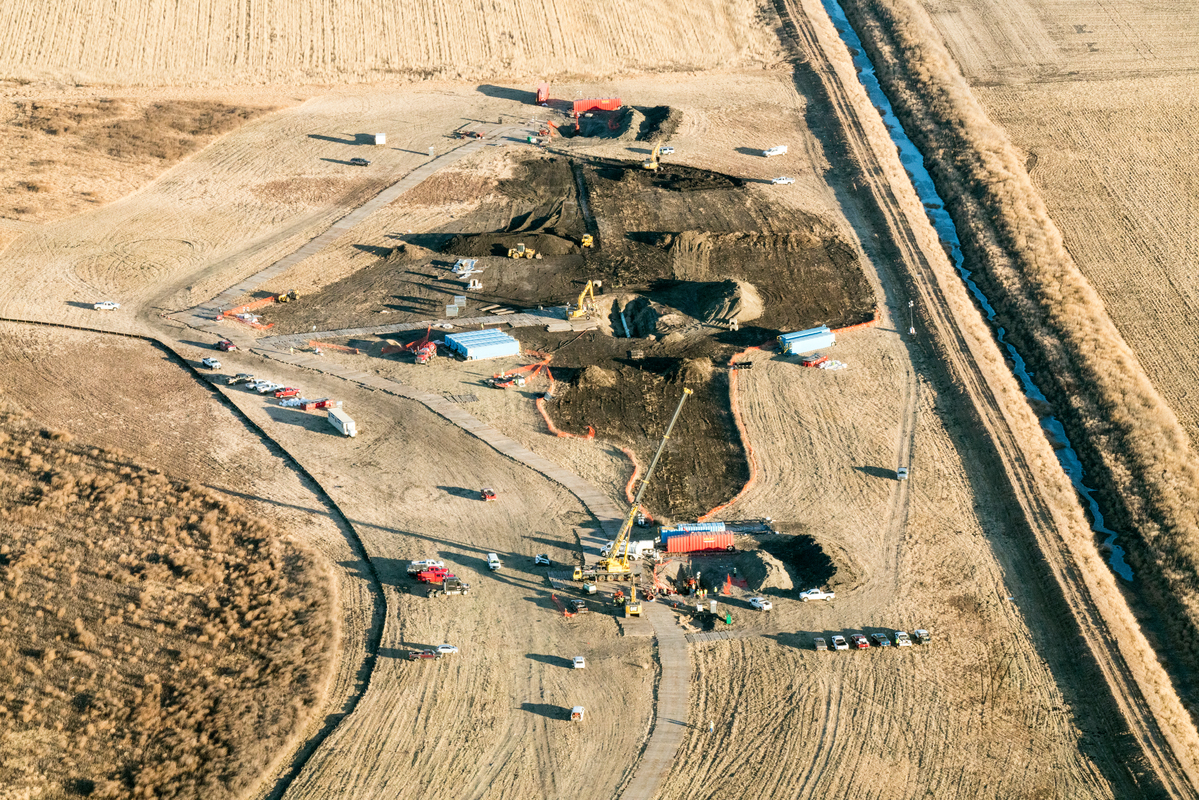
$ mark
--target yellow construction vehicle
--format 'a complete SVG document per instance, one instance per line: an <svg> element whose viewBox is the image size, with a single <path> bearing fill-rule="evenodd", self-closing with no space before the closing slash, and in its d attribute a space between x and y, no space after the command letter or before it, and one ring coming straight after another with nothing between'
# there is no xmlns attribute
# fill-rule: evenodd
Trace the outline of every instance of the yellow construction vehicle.
<svg viewBox="0 0 1199 800"><path fill-rule="evenodd" d="M589 280L580 294L576 304L576 308L570 311L568 317L570 319L577 319L599 313L599 307L594 292L595 285L593 281Z"/></svg>
<svg viewBox="0 0 1199 800"><path fill-rule="evenodd" d="M583 248L593 248L594 244L594 240L592 234L585 234L581 237L580 246Z"/></svg>
<svg viewBox="0 0 1199 800"><path fill-rule="evenodd" d="M628 514L621 526L606 558L600 560L595 568L585 568L576 566L573 572L573 580L578 581L613 580L632 580L632 570L628 553L630 534L638 514L641 510L641 499L654 473L657 464L680 414L687 397L694 392L690 389L685 387L677 407L635 497ZM636 603L634 593L632 602L636 604L636 612L625 611L627 615L640 614L640 605Z"/></svg>
<svg viewBox="0 0 1199 800"><path fill-rule="evenodd" d="M536 251L531 248L527 248L524 243L518 243L516 247L508 249L508 257L513 259L526 258L531 259L537 257Z"/></svg>
<svg viewBox="0 0 1199 800"><path fill-rule="evenodd" d="M300 295L295 291L291 291L279 295L275 298L277 303L286 303L299 299Z"/></svg>
<svg viewBox="0 0 1199 800"><path fill-rule="evenodd" d="M659 169L659 158L661 150L661 144L654 146L649 159L646 159L643 163L643 169L655 171Z"/></svg>
<svg viewBox="0 0 1199 800"><path fill-rule="evenodd" d="M636 583L634 582L631 587L629 599L625 602L624 609L624 614L626 618L635 616L640 617L642 612L642 607L640 602L637 598Z"/></svg>

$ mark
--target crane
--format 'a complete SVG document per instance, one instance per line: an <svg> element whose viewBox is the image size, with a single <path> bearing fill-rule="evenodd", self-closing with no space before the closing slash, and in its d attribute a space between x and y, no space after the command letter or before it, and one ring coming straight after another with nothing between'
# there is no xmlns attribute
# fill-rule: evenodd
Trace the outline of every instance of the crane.
<svg viewBox="0 0 1199 800"><path fill-rule="evenodd" d="M659 156L661 152L661 144L656 144L653 149L649 158L643 162L643 169L657 171L659 168Z"/></svg>
<svg viewBox="0 0 1199 800"><path fill-rule="evenodd" d="M694 391L689 388L684 388L677 407L635 497L627 515L620 528L607 557L598 562L597 567L593 570L576 567L572 578L577 581L589 578L604 580L631 580L632 574L628 556L629 538L637 516L641 509L641 500L682 410L685 401ZM630 610L628 614L640 614L639 603L635 611Z"/></svg>

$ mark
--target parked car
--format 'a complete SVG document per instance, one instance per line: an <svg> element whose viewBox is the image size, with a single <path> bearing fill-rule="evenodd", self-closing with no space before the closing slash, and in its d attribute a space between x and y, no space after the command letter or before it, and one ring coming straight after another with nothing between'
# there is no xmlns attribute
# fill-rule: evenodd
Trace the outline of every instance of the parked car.
<svg viewBox="0 0 1199 800"><path fill-rule="evenodd" d="M437 560L427 559L425 560L414 560L410 562L407 568L407 573L412 575L432 569L444 569L445 565L443 561Z"/></svg>
<svg viewBox="0 0 1199 800"><path fill-rule="evenodd" d="M430 659L438 658L438 654L432 650L421 650L417 651L408 651L408 656L409 660Z"/></svg>
<svg viewBox="0 0 1199 800"><path fill-rule="evenodd" d="M358 157L349 159L350 164L358 166L369 166L371 162L364 158Z"/></svg>
<svg viewBox="0 0 1199 800"><path fill-rule="evenodd" d="M896 471L896 476L898 481L904 481L908 480L909 475L909 471L907 467L899 467Z"/></svg>
<svg viewBox="0 0 1199 800"><path fill-rule="evenodd" d="M252 374L244 373L240 373L227 379L226 384L229 385L233 385L250 382L254 380L254 376Z"/></svg>
<svg viewBox="0 0 1199 800"><path fill-rule="evenodd" d="M832 600L836 597L834 592L827 592L817 588L801 592L800 599L805 602L812 600Z"/></svg>
<svg viewBox="0 0 1199 800"><path fill-rule="evenodd" d="M580 599L575 599L570 602L576 614L584 614L589 613L589 609L585 601Z"/></svg>
<svg viewBox="0 0 1199 800"><path fill-rule="evenodd" d="M284 398L295 397L300 394L300 390L293 387L285 387L275 391L273 395L277 398Z"/></svg>
<svg viewBox="0 0 1199 800"><path fill-rule="evenodd" d="M748 600L751 607L760 610L768 611L772 609L772 604L770 600L762 597L753 597Z"/></svg>
<svg viewBox="0 0 1199 800"><path fill-rule="evenodd" d="M228 352L236 350L236 345L230 340L225 339L217 342L215 346L218 349L224 352Z"/></svg>
<svg viewBox="0 0 1199 800"><path fill-rule="evenodd" d="M778 185L787 185L794 184L795 179L790 177L776 177L771 180L771 184Z"/></svg>
<svg viewBox="0 0 1199 800"><path fill-rule="evenodd" d="M821 637L815 637L814 642L815 650L820 651L827 651L828 647L825 639Z"/></svg>
<svg viewBox="0 0 1199 800"><path fill-rule="evenodd" d="M586 665L585 664L585 658L580 656L573 658L573 669L584 669Z"/></svg>
<svg viewBox="0 0 1199 800"><path fill-rule="evenodd" d="M442 644L437 647L436 651L438 655L458 654L459 650L456 646L448 644Z"/></svg>
<svg viewBox="0 0 1199 800"><path fill-rule="evenodd" d="M849 650L849 644L843 636L839 635L834 635L832 638L833 647L835 651Z"/></svg>
<svg viewBox="0 0 1199 800"><path fill-rule="evenodd" d="M676 149L671 146L662 146L659 151L660 155L673 155Z"/></svg>
<svg viewBox="0 0 1199 800"><path fill-rule="evenodd" d="M94 310L116 310L120 308L120 304L112 301L102 301L94 304Z"/></svg>
<svg viewBox="0 0 1199 800"><path fill-rule="evenodd" d="M913 631L913 633L919 643L923 645L930 643L930 635L928 631L923 629L917 629Z"/></svg>
<svg viewBox="0 0 1199 800"><path fill-rule="evenodd" d="M284 388L282 385L270 382L265 382L257 387L255 391L260 394L266 395L264 394L272 393L280 389Z"/></svg>
<svg viewBox="0 0 1199 800"><path fill-rule="evenodd" d="M218 359L208 357L201 360L201 365L210 369L217 370L221 369L222 365Z"/></svg>
<svg viewBox="0 0 1199 800"><path fill-rule="evenodd" d="M874 641L876 647L890 647L891 643L887 636L881 633L875 633L870 636Z"/></svg>
<svg viewBox="0 0 1199 800"><path fill-rule="evenodd" d="M912 646L912 642L907 632L903 631L894 631L895 644L899 647L908 647Z"/></svg>
<svg viewBox="0 0 1199 800"><path fill-rule="evenodd" d="M534 559L535 565L544 565L548 566L551 564L551 560L547 554L537 554Z"/></svg>
<svg viewBox="0 0 1199 800"><path fill-rule="evenodd" d="M855 648L858 649L869 649L869 643L866 637L863 634L855 633L851 635L851 639Z"/></svg>

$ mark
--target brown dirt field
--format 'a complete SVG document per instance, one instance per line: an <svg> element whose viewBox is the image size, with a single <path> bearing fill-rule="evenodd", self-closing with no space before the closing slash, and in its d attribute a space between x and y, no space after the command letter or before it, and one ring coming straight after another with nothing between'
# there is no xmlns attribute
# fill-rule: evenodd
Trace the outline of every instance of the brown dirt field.
<svg viewBox="0 0 1199 800"><path fill-rule="evenodd" d="M277 758L325 702L335 641L329 564L283 538L279 529L248 514L239 502L82 443L71 446L69 433L39 429L32 422L7 413L0 417L3 546L0 551L5 589L0 596L0 621L6 641L0 652L0 717L4 717L0 780L9 790L33 796L93 795L97 796L240 797L256 788Z"/></svg>
<svg viewBox="0 0 1199 800"><path fill-rule="evenodd" d="M1007 541L1012 500L988 488L999 476L958 453L986 450L977 427L940 428L963 412L956 392L936 406L922 388L909 527L904 528L892 473L903 451L907 390L916 382L908 351L888 325L845 339L836 354L852 366L841 374L802 370L764 355L744 383L747 421L763 473L735 514L769 514L812 536L852 581L835 604L814 606L783 597L770 615L750 614L741 595L732 599L740 631L764 634L741 643L692 646L697 674L689 738L659 795L673 797L705 792L693 776L707 773L725 795L742 792L759 757L779 775L816 780L845 796L910 796L909 782L939 793L1065 792L1073 796L1113 796L1111 748L1120 726L1096 723L1074 699L1091 686L1060 666L1067 651L1045 647L1069 629L1039 615L1038 568L1017 557L1031 546ZM651 642L627 636L603 613L567 621L555 610L531 556L543 551L566 563L595 524L575 498L414 404L242 352L223 357L225 372L252 371L303 388L308 395L341 397L363 431L353 440L338 438L320 416L287 409L235 387L221 392L305 467L347 514L389 588L382 646L361 701L291 783L288 795L389 794L552 797L617 792L649 732L655 676ZM0 313L171 334L189 358L211 353L208 337L172 328L154 313L203 301L289 252L376 190L424 161L429 147L453 146L447 134L472 120L527 117L523 92L432 82L408 90L339 90L235 131L139 192L87 215L23 234L1 254ZM793 174L794 187L747 187L748 202L713 207L706 201L729 188L680 193L640 185L657 205L623 226L626 231L790 232L802 223L826 227L879 265L887 257L871 239L881 228L830 176L843 177L828 110L796 91L797 76L790 69L663 76L571 86L589 94L617 92L629 102L679 108L676 163L746 180ZM509 167L481 155L456 169L444 199L427 187L410 206L401 199L261 290L319 290L376 261L397 236L453 231L458 215L487 207L471 193L493 194ZM480 397L469 410L621 497L628 464L609 444L547 437L527 394L477 389L491 365L417 366L354 356L328 356L454 394L467 385ZM44 383L14 337L1 358L21 366L30 400L82 416L152 404L151 422L165 429L171 393L142 392L136 378L104 389L105 404L67 390L79 366L58 368ZM926 652L831 654L826 673L798 649L817 631L883 628L929 626L942 644ZM476 587L468 597L434 600L406 593L405 559L441 557ZM580 154L596 159L639 159L644 145L608 141L581 146ZM841 712L813 744L814 716L805 712L756 728L775 708L821 709ZM708 711L729 726L731 747L714 752L699 739ZM408 663L405 650L449 641L463 652L435 663ZM923 739L890 713L896 697L922 705ZM188 419L168 442L202 446L204 425ZM144 367L157 357L115 353L94 372L109 376L122 361ZM86 305L103 292L123 302L122 312L100 317ZM578 701L590 708L588 726L572 728L561 712ZM388 129L389 148L361 148L358 132ZM751 151L783 142L793 145L787 157L765 161ZM146 259L121 250L134 239L155 241ZM504 572L484 570L481 556L493 550L505 558ZM499 489L499 502L483 504L471 495L482 484ZM855 781L854 776L890 776L901 752L904 780ZM566 671L564 658L590 653L588 671ZM112 422L97 424L104 436L138 436ZM344 162L364 152L376 163L358 172ZM700 224L669 225L693 204ZM889 656L918 662L911 681ZM343 582L362 577L343 557ZM162 450L181 464L187 452L173 445ZM798 781L777 793L812 794ZM489 212L493 231L513 217ZM250 492L280 503L267 485ZM804 683L809 668L825 682Z"/></svg>
<svg viewBox="0 0 1199 800"><path fill-rule="evenodd" d="M0 92L0 139L5 143L0 158L0 173L6 181L7 203L0 207L0 217L38 223L72 216L113 201L141 187L184 158L202 149L218 137L274 109L257 102L252 106L236 106L209 98L126 96L44 89L24 95L19 91Z"/></svg>
<svg viewBox="0 0 1199 800"><path fill-rule="evenodd" d="M685 71L771 63L778 48L770 30L759 23L759 9L753 2L704 3L685 14L663 14L659 5L645 0L627 0L603 6L570 4L553 9L528 0L507 0L486 10L459 0L401 4L384 8L362 0L340 0L327 6L295 1L280 6L248 8L226 0L215 0L149 13L137 2L75 4L58 1L8 5L0 13L0 28L9 32L0 50L0 74L20 80L53 80L142 85L327 84L444 78L494 80L500 76L519 76L523 81L558 76L578 82L578 76L604 77L641 71ZM627 32L632 21L653 21L654 36L630 36Z"/></svg>

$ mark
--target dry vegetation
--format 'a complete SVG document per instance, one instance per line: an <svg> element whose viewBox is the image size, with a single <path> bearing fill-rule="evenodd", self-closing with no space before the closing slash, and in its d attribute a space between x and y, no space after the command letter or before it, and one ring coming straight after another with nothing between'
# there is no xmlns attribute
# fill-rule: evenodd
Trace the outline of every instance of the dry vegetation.
<svg viewBox="0 0 1199 800"><path fill-rule="evenodd" d="M0 106L0 136L4 143L0 166L7 177L7 199L0 207L0 216L24 220L41 221L114 200L222 135L273 109L232 105L208 100L170 100L152 101L106 97L64 98L14 101Z"/></svg>
<svg viewBox="0 0 1199 800"><path fill-rule="evenodd" d="M52 75L66 80L169 85L248 83L337 83L395 78L476 78L492 80L501 75L585 75L597 77L637 70L698 69L733 66L768 59L775 43L768 28L758 24L759 5L748 0L695 0L684 13L666 12L656 0L620 0L610 3L543 3L538 0L498 0L484 4L466 0L378 3L371 0L289 0L273 4L215 0L165 5L150 11L139 0L21 0L0 6L0 75L29 80ZM632 35L632 29L648 24L653 30Z"/></svg>
<svg viewBox="0 0 1199 800"><path fill-rule="evenodd" d="M237 505L193 484L176 481L114 453L72 444L69 434L40 430L11 411L0 412L0 788L0 797L55 797L71 794L111 797L237 798L256 783L321 700L328 679L334 631L326 568Z"/></svg>
<svg viewBox="0 0 1199 800"><path fill-rule="evenodd" d="M1161 618L1175 637L1167 655L1190 668L1199 661L1199 472L1187 437L1171 410L1155 390L1108 317L1100 299L1074 264L1010 140L987 119L923 11L909 0L853 0L846 4L909 134L921 148L958 227L972 269L1003 316L1020 321L1007 330L1036 372L1038 381L1065 422L1088 468L1089 481L1098 483L1120 522L1130 526L1139 534L1131 553L1139 584L1154 596ZM1152 676L1152 653L1126 641L1125 656ZM1163 707L1179 708L1167 685L1154 688ZM1111 613L1128 615L1117 597L1104 599ZM1175 719L1186 732L1194 738L1193 725Z"/></svg>

